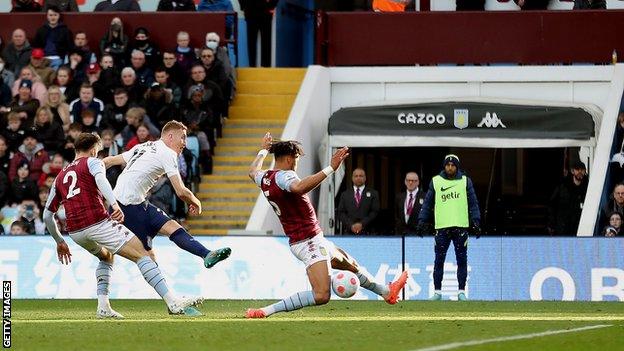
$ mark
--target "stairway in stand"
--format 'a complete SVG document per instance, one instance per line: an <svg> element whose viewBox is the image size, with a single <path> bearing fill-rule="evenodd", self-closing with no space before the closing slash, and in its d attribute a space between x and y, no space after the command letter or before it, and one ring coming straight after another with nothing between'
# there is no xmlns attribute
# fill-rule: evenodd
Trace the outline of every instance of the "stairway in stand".
<svg viewBox="0 0 624 351"><path fill-rule="evenodd" d="M241 230L245 228L259 192L258 188L248 177L249 164L253 161L260 147L263 135L269 130L275 139L280 137L306 71L305 69L276 68L239 68L237 72L238 76L236 97L229 111L229 118L223 127L223 137L218 139L214 158L213 175L203 175L197 196L202 202L203 211L200 216L188 218L187 223L193 235L222 235L234 230ZM264 168L268 167L273 158L270 156L265 159Z"/></svg>

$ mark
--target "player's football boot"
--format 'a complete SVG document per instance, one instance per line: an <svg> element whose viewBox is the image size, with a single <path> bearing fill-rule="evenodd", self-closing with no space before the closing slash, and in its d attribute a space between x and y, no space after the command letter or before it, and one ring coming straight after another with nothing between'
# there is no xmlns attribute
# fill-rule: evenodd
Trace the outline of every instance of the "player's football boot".
<svg viewBox="0 0 624 351"><path fill-rule="evenodd" d="M217 264L219 262L226 259L230 256L232 250L228 247L224 247L226 248L217 249L210 252L204 259L204 265L206 268L210 268Z"/></svg>
<svg viewBox="0 0 624 351"><path fill-rule="evenodd" d="M467 301L468 299L465 294L466 293L460 292L462 293L459 293L457 297L458 299L458 301Z"/></svg>
<svg viewBox="0 0 624 351"><path fill-rule="evenodd" d="M245 317L249 319L255 319L262 318L266 318L266 316L263 310L261 309L251 309L251 308L247 310L246 313Z"/></svg>
<svg viewBox="0 0 624 351"><path fill-rule="evenodd" d="M169 312L171 314L181 315L185 314L185 310L190 307L197 306L203 303L203 297L182 297L176 301L172 304L168 306ZM189 316L193 310L199 312L193 308L194 309L189 311Z"/></svg>
<svg viewBox="0 0 624 351"><path fill-rule="evenodd" d="M398 302L399 294L405 285L407 281L408 275L408 271L403 271L399 278L395 281L388 285L389 291L388 296L384 297L385 301L389 304L395 304Z"/></svg>
<svg viewBox="0 0 624 351"><path fill-rule="evenodd" d="M433 293L435 294L428 299L431 301L440 301L442 298L441 294L437 293Z"/></svg>
<svg viewBox="0 0 624 351"><path fill-rule="evenodd" d="M98 308L96 315L98 319L124 319L124 316L112 309L113 308L108 309Z"/></svg>
<svg viewBox="0 0 624 351"><path fill-rule="evenodd" d="M204 315L197 309L194 307L191 306L184 308L181 313L174 313L170 310L172 309L168 309L169 314L172 315L182 315L190 317L195 317Z"/></svg>

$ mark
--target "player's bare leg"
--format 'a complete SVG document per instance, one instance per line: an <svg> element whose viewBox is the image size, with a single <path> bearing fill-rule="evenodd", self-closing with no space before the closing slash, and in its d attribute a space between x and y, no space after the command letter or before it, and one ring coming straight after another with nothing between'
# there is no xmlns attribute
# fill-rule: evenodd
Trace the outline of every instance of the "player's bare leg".
<svg viewBox="0 0 624 351"><path fill-rule="evenodd" d="M313 290L307 291L299 292L276 303L259 309L248 309L246 313L246 318L264 318L278 312L288 312L309 306L326 304L330 299L330 279L328 265L326 261L321 261L313 264L307 268L307 274Z"/></svg>
<svg viewBox="0 0 624 351"><path fill-rule="evenodd" d="M186 251L200 257L204 260L204 266L209 269L219 262L228 258L231 252L231 249L227 247L214 250L210 250L197 241L177 222L173 220L169 220L160 229L159 233L168 236L170 240L174 242L177 246Z"/></svg>
<svg viewBox="0 0 624 351"><path fill-rule="evenodd" d="M101 247L99 252L95 256L99 258L100 261L96 270L97 293L98 301L98 305L96 314L97 318L103 319L106 318L123 319L124 317L119 313L112 309L109 298L109 288L114 259L114 255L110 251L103 247Z"/></svg>
<svg viewBox="0 0 624 351"><path fill-rule="evenodd" d="M156 291L163 299L166 303L169 309L170 313L175 314L195 314L196 310L187 310L188 307L203 303L203 298L177 298L170 290L157 264L152 260L140 241L136 236L133 236L117 253L123 257L128 259L136 263L144 278Z"/></svg>
<svg viewBox="0 0 624 351"><path fill-rule="evenodd" d="M398 300L398 296L401 290L405 286L408 276L407 271L402 272L401 276L395 281L387 285L379 284L375 282L372 276L364 267L360 267L355 259L342 249L336 246L335 250L332 254L331 264L333 269L350 271L356 274L360 282L360 286L377 294L384 298L385 301L390 304L396 304Z"/></svg>

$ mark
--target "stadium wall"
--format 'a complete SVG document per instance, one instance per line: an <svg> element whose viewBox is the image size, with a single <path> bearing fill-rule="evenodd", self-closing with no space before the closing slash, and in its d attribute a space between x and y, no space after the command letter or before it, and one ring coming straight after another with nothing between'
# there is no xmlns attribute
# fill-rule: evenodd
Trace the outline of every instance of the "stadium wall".
<svg viewBox="0 0 624 351"><path fill-rule="evenodd" d="M624 301L624 246L620 238L491 238L486 237L470 242L467 293L472 300L543 300ZM209 271L204 269L201 260L181 251L164 237L154 239L154 247L158 262L171 287L179 294L198 295L213 299L279 299L301 290L309 289L304 266L291 255L286 238L248 237L203 237L197 239L209 247L230 246L233 250L230 258ZM0 250L0 279L13 281L13 298L95 298L96 286L94 271L98 263L96 258L68 239L73 261L68 267L57 262L54 240L48 237L6 237ZM426 299L433 294L432 274L434 257L433 238L405 237L405 262L401 261L401 237L338 237L331 240L350 252L380 283L395 280L404 268L410 271L410 277L405 289L405 299L416 300ZM111 298L159 298L144 280L135 265L127 260L118 258L112 275ZM456 262L453 254L449 253L444 271L443 294L453 299L457 291ZM361 288L353 299L372 300L380 298Z"/></svg>

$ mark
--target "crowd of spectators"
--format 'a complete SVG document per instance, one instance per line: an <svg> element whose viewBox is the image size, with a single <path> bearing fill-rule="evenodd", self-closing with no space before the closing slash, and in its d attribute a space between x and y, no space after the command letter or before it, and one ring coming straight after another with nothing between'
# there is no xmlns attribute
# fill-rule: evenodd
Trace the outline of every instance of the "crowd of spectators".
<svg viewBox="0 0 624 351"><path fill-rule="evenodd" d="M104 148L98 156L104 157L128 150L135 145L159 138L161 126L174 118L189 126L189 138L197 138L198 149L186 150L180 157L180 169L188 183L197 178L200 173L211 173L211 159L235 89L235 76L226 48L220 45L220 37L215 33L207 33L204 47L191 48L189 33L179 31L176 43L157 43L151 40L149 28L139 27L132 33L125 33L123 21L115 17L100 38L88 38L83 31L74 31L63 24L60 8L76 11L75 0L49 0L44 3L47 21L33 34L16 27L0 56L0 209L1 231L8 233L43 234L44 228L41 217L46 198L55 176L64 165L74 160L73 142L81 132L98 133L102 138ZM181 207L171 202L170 184L164 182L154 189L158 197L174 211ZM112 168L106 173L113 186L121 170ZM16 8L34 7L35 2L28 0L16 0ZM109 4L121 6L135 0L103 1L99 7ZM183 5L184 1L161 1L174 6ZM91 50L90 42L99 45L99 50Z"/></svg>

